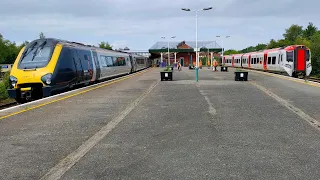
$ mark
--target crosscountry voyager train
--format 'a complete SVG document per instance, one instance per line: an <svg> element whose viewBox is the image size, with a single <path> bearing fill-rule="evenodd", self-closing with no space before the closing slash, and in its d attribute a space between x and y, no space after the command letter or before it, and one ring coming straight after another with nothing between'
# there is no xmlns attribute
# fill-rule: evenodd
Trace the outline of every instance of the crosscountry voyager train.
<svg viewBox="0 0 320 180"><path fill-rule="evenodd" d="M88 85L109 78L124 74L129 74L152 66L152 62L146 57L135 55L129 53L121 52L99 48L79 43L66 41L52 38L47 38L45 39L38 39L33 41L21 49L13 66L10 75L10 83L11 87L8 91L9 96L16 99L17 102L21 103L28 100L37 99L50 96L55 92L67 90L80 85Z"/></svg>
<svg viewBox="0 0 320 180"><path fill-rule="evenodd" d="M241 54L236 54L223 56L223 62L226 66L247 68L251 69L262 70L266 71L275 72L288 75L292 77L297 77L300 75L305 76L309 76L312 70L311 61L311 53L309 48L303 45L292 45L290 46L264 50L260 51Z"/></svg>

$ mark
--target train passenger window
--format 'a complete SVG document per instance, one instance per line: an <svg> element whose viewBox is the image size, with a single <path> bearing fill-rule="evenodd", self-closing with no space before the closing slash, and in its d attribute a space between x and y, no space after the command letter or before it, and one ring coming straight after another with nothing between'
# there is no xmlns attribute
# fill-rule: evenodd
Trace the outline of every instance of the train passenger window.
<svg viewBox="0 0 320 180"><path fill-rule="evenodd" d="M276 64L276 57L272 57L272 64Z"/></svg>
<svg viewBox="0 0 320 180"><path fill-rule="evenodd" d="M271 64L271 57L268 57L268 63L266 64Z"/></svg>
<svg viewBox="0 0 320 180"><path fill-rule="evenodd" d="M289 52L287 52L287 61L289 62L293 62L293 51Z"/></svg>

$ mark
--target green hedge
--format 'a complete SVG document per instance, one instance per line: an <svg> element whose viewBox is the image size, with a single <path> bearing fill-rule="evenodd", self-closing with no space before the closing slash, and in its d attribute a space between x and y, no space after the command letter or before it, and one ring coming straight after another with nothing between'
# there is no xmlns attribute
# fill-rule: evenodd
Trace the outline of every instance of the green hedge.
<svg viewBox="0 0 320 180"><path fill-rule="evenodd" d="M10 88L10 83L9 85L10 81L9 83L10 72L6 72L3 77L3 79L0 83L0 100L8 99L9 98L7 90L8 89Z"/></svg>

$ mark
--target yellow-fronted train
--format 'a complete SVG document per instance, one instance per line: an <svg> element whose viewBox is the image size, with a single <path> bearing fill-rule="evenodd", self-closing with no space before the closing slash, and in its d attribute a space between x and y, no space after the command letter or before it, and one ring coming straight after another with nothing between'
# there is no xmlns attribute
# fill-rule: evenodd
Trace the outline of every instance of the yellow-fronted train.
<svg viewBox="0 0 320 180"><path fill-rule="evenodd" d="M17 102L22 103L28 101L50 96L56 93L74 88L80 86L84 86L118 76L135 72L152 66L152 62L149 58L129 53L104 49L84 44L51 38L47 38L43 39L38 39L31 42L23 48L20 51L16 60L13 65L10 75L10 82L11 88L7 90L10 97L16 99Z"/></svg>

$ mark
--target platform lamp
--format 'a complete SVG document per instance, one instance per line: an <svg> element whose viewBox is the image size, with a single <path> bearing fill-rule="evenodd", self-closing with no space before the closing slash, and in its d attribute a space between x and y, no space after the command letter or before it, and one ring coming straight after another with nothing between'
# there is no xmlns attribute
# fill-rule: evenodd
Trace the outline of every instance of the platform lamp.
<svg viewBox="0 0 320 180"><path fill-rule="evenodd" d="M211 10L213 8L211 7L207 7L209 8L198 9L196 10L192 10L188 8L182 8L183 11L187 11L196 12L196 49L195 47L196 51L196 82L198 82L198 75L199 63L198 48L198 12L203 11Z"/></svg>
<svg viewBox="0 0 320 180"><path fill-rule="evenodd" d="M221 63L222 65L223 60L224 50L223 37L222 40L222 52ZM230 37L231 36L225 36L226 39ZM215 36L219 38L221 37L219 36Z"/></svg>
<svg viewBox="0 0 320 180"><path fill-rule="evenodd" d="M169 44L169 38L168 40L168 65L170 65L170 60L169 47L170 47ZM172 36L171 39L175 38L177 36ZM160 37L163 39L167 38L163 36L164 37Z"/></svg>

